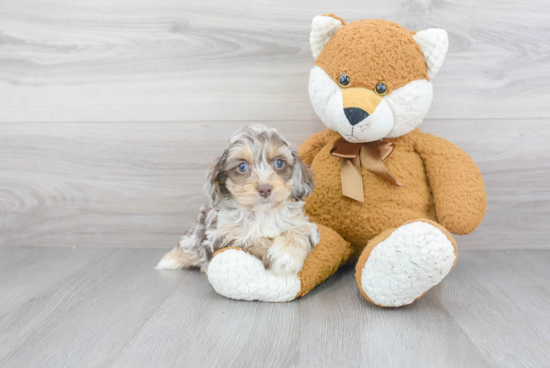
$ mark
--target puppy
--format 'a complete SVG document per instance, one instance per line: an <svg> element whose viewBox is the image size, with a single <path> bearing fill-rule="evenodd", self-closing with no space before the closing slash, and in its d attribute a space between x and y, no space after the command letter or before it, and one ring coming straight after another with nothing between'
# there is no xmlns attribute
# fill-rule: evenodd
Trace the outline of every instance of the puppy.
<svg viewBox="0 0 550 368"><path fill-rule="evenodd" d="M206 191L210 199L209 203L202 206L197 222L185 233L178 246L164 256L158 264L156 269L174 269L198 267L205 273L214 253L222 248L230 246L240 247L262 260L266 268L277 274L294 274L300 271L307 256L319 240L319 234L316 224L309 222L303 211L303 199L313 191L314 186L313 175L309 168L299 157L288 141L275 130L262 125L252 125L238 131L229 139L229 145L207 175Z"/></svg>

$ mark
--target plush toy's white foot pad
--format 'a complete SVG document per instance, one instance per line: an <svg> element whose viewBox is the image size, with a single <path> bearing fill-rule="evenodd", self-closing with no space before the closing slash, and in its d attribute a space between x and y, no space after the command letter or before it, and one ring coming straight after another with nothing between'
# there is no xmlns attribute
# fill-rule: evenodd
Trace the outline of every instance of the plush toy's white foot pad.
<svg viewBox="0 0 550 368"><path fill-rule="evenodd" d="M361 277L361 286L366 294L376 305L390 307L404 306L411 303L425 292L440 282L452 269L456 257L453 244L442 231L430 224L420 221L401 226L386 239L378 244L371 252L362 270Z"/></svg>
<svg viewBox="0 0 550 368"><path fill-rule="evenodd" d="M265 270L263 263L257 258L243 251L236 249L229 249L215 255L208 267L208 278L211 284L218 293L229 298L241 300L256 300L270 302L283 302L295 299L301 288L301 283L297 275L279 276Z"/></svg>

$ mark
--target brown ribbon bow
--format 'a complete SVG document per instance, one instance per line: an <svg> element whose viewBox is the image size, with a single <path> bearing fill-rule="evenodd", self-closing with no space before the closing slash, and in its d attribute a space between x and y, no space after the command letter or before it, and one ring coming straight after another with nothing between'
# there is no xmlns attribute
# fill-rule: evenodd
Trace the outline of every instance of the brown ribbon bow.
<svg viewBox="0 0 550 368"><path fill-rule="evenodd" d="M348 142L344 138L340 138L333 145L330 154L341 158L341 171L342 193L345 196L364 203L363 181L362 180L360 163L369 171L396 185L404 185L392 176L385 167L382 161L386 159L392 152L395 146L392 142L382 141L378 141L367 143L352 143Z"/></svg>

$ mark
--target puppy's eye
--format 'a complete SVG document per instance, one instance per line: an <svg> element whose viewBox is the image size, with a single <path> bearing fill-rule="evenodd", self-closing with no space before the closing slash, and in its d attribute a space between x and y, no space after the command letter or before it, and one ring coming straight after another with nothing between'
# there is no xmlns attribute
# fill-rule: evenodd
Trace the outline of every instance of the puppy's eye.
<svg viewBox="0 0 550 368"><path fill-rule="evenodd" d="M277 159L275 162L275 168L280 169L282 169L284 167L285 163L282 159Z"/></svg>
<svg viewBox="0 0 550 368"><path fill-rule="evenodd" d="M338 82L341 87L345 87L349 86L350 82L350 78L345 74L341 74L339 77Z"/></svg>
<svg viewBox="0 0 550 368"><path fill-rule="evenodd" d="M246 173L248 171L248 167L247 163L243 162L241 163L237 166L237 170L241 173Z"/></svg>
<svg viewBox="0 0 550 368"><path fill-rule="evenodd" d="M386 94L387 92L387 88L385 84L381 82L377 84L374 90L374 92L378 95L382 96Z"/></svg>

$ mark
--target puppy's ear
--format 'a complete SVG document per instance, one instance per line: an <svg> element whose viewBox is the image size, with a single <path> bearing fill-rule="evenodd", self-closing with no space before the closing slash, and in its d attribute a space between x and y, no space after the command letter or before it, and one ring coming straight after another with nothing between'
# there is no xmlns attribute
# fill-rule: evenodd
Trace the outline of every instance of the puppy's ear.
<svg viewBox="0 0 550 368"><path fill-rule="evenodd" d="M212 207L218 207L218 206L224 195L230 194L225 185L226 174L224 169L227 152L224 153L211 167L207 175L207 178L205 186L206 191L208 195L211 199L211 203Z"/></svg>
<svg viewBox="0 0 550 368"><path fill-rule="evenodd" d="M294 179L294 187L292 191L292 197L298 200L302 200L313 192L314 186L314 175L308 165L303 162L296 152L293 152L294 166L294 171L293 175Z"/></svg>

